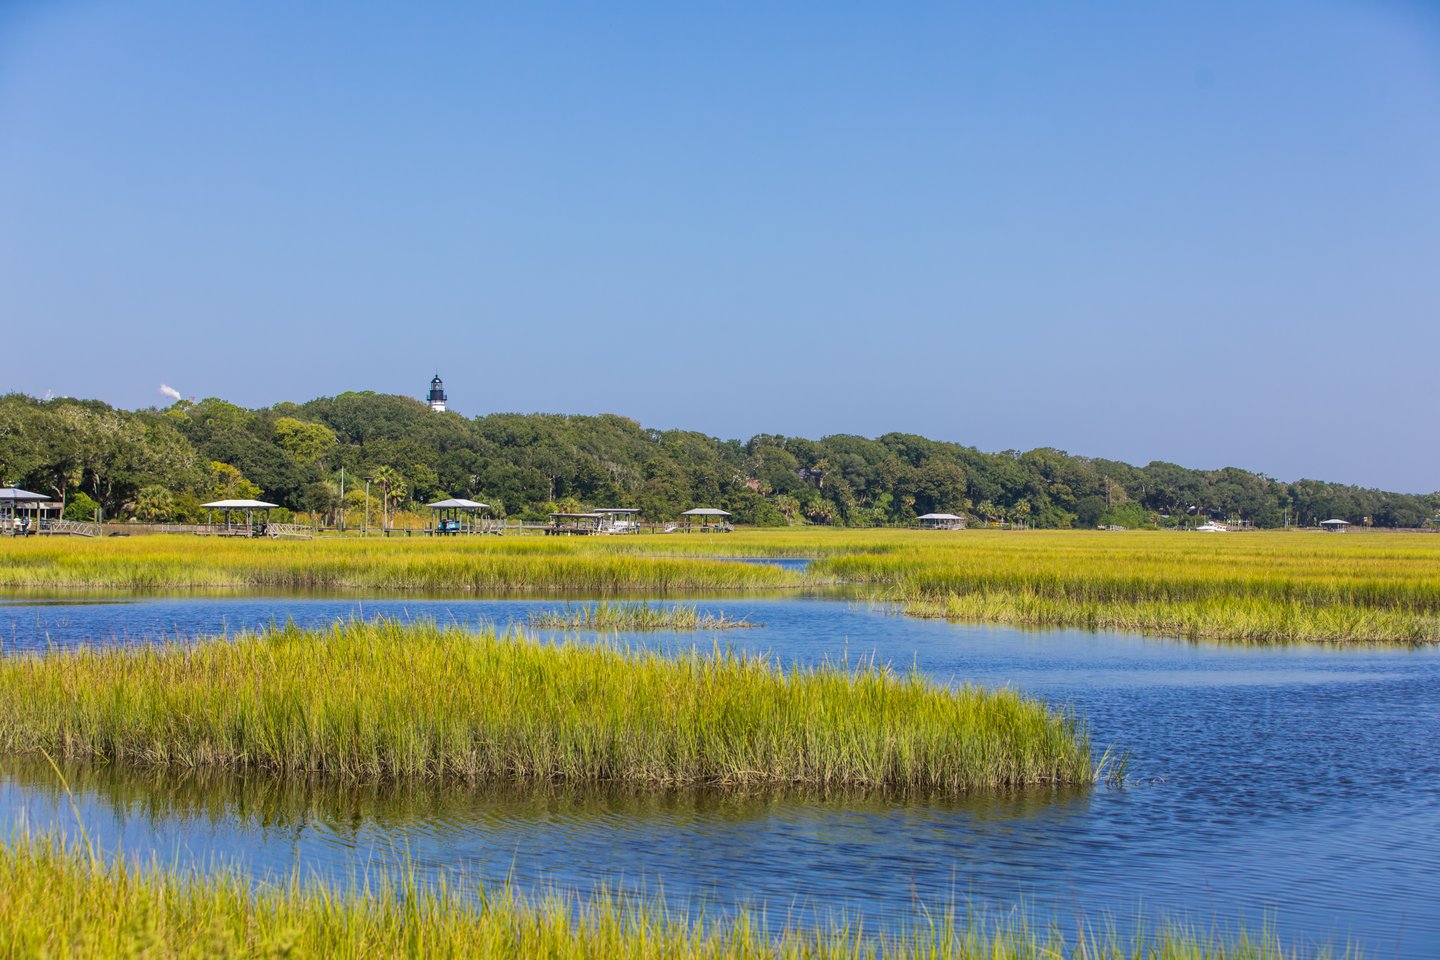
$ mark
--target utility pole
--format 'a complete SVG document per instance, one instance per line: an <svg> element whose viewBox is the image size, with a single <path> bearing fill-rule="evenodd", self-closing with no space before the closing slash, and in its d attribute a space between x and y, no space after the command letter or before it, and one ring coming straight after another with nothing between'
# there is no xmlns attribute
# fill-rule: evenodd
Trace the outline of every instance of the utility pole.
<svg viewBox="0 0 1440 960"><path fill-rule="evenodd" d="M388 535L389 525L389 520L388 511L389 507L388 500L388 476L382 476L380 483L382 490L382 510L381 525L382 535Z"/></svg>
<svg viewBox="0 0 1440 960"><path fill-rule="evenodd" d="M345 469L343 464L340 469L340 497L339 520L339 528L342 532L345 527Z"/></svg>
<svg viewBox="0 0 1440 960"><path fill-rule="evenodd" d="M370 486L371 478L366 476L365 502L364 523L364 536L368 537L369 525Z"/></svg>

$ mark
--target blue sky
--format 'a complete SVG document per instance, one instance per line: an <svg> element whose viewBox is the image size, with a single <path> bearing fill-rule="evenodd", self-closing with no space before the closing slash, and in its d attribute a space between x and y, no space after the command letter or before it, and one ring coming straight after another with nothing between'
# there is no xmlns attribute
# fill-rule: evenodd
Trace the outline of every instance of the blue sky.
<svg viewBox="0 0 1440 960"><path fill-rule="evenodd" d="M728 437L910 431L992 450L1044 446L1141 463L1156 459L1422 492L1440 488L1435 392L1440 373L1440 5L1399 1L920 4L455 4L0 0L0 322L47 336L5 354L0 390L96 397L130 408L165 402L158 385L254 406L360 389L421 395L438 368L458 411L609 412Z"/></svg>

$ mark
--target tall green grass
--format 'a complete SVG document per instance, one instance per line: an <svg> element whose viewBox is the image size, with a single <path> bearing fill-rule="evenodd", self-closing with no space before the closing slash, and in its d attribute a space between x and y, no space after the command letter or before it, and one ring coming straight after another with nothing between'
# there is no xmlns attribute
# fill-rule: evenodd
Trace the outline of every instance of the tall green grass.
<svg viewBox="0 0 1440 960"><path fill-rule="evenodd" d="M658 606L647 603L601 602L593 604L566 605L563 609L532 613L528 618L529 624L540 629L563 630L569 629L619 632L630 631L689 631L743 629L759 626L744 618L733 618L723 613L701 613L695 605Z"/></svg>
<svg viewBox="0 0 1440 960"><path fill-rule="evenodd" d="M1034 960L1102 957L1106 960L1296 960L1327 955L1327 951L1287 949L1272 935L1204 935L1171 926L1152 938L1124 939L1114 933L1078 934L1068 943L1057 930L1037 934L1022 924L968 921L950 913L893 933L869 932L860 925L840 922L768 932L763 915L742 911L724 919L691 918L656 899L636 900L602 892L582 902L559 895L525 897L509 889L470 889L462 881L423 886L412 876L359 880L342 890L299 880L254 884L230 870L206 875L98 859L88 850L56 838L20 835L0 849L0 900L6 919L0 926L0 955L14 957L58 956L176 958L269 957L356 958L616 958L684 960Z"/></svg>
<svg viewBox="0 0 1440 960"><path fill-rule="evenodd" d="M1095 630L1114 630L1191 639L1207 639L1246 644L1277 644L1289 642L1405 643L1422 644L1440 640L1440 618L1385 609L1345 605L1308 606L1301 603L1246 597L1185 601L1092 601L1050 598L1027 591L980 590L976 592L905 601L903 611L911 616L1044 627L1078 627Z"/></svg>
<svg viewBox="0 0 1440 960"><path fill-rule="evenodd" d="M354 622L314 632L290 626L199 645L77 651L0 659L0 750L180 767L248 768L359 781L414 777L473 781L503 779L670 784L770 784L851 785L942 794L1032 784L1086 784L1100 775L1086 732L1072 719L1011 691L942 688L913 673L901 676L874 664L783 669L770 659L721 651L670 656L600 644L542 644L517 635L475 634L430 623Z"/></svg>

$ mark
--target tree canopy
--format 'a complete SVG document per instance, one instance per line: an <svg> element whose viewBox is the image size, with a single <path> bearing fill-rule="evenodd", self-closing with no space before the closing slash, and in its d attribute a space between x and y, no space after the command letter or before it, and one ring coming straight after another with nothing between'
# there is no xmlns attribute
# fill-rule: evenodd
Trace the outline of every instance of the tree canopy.
<svg viewBox="0 0 1440 960"><path fill-rule="evenodd" d="M0 397L0 481L34 489L67 503L98 503L109 517L183 521L199 517L199 504L220 495L262 496L292 510L331 517L354 505L367 477L388 511L451 496L483 500L503 515L539 518L560 503L638 508L650 519L666 519L697 505L721 507L747 523L903 524L926 512L965 513L979 521L1051 528L1182 524L1238 517L1259 526L1310 525L1332 517L1386 527L1434 526L1440 495L1402 494L1306 479L1288 483L1235 467L1201 471L1159 461L1142 466L1080 456L1049 448L994 453L908 434L872 438L838 434L816 440L763 434L742 443L688 431L650 430L625 417L498 413L468 419L401 396L357 392L251 410L215 398L129 412L92 400L38 400L18 393Z"/></svg>

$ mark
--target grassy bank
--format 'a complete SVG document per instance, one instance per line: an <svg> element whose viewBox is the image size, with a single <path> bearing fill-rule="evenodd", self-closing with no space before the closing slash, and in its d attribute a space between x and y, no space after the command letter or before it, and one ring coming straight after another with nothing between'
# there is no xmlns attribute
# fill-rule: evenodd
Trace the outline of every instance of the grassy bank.
<svg viewBox="0 0 1440 960"><path fill-rule="evenodd" d="M527 620L534 627L553 630L577 630L623 632L628 631L692 631L741 629L759 626L747 620L732 618L725 614L702 613L693 605L658 606L645 603L615 603L603 601L595 604L567 605L564 609L532 613Z"/></svg>
<svg viewBox="0 0 1440 960"><path fill-rule="evenodd" d="M352 589L431 592L505 591L617 593L780 588L800 585L800 576L773 566L728 562L692 556L650 556L640 544L563 538L451 538L285 541L230 539L175 535L95 540L68 538L0 541L0 588L128 589L227 588ZM650 538L661 543L682 538Z"/></svg>
<svg viewBox="0 0 1440 960"><path fill-rule="evenodd" d="M80 651L0 659L0 750L184 767L249 768L360 781L394 778L507 779L670 784L776 784L847 785L939 793L1046 783L1089 784L1098 776L1087 735L1072 720L1009 691L953 690L873 665L783 670L770 660L721 652L674 657L601 645L555 645L428 624L349 623L318 632L289 627L199 645Z"/></svg>
<svg viewBox="0 0 1440 960"><path fill-rule="evenodd" d="M298 882L253 884L232 872L201 875L103 862L55 839L20 836L0 849L0 900L7 920L0 928L0 955L185 958L234 957L320 957L651 958L889 960L1050 960L1101 957L1117 960L1293 960L1324 955L1314 950L1286 950L1271 937L1203 936L1172 929L1150 940L1125 940L1111 934L1072 937L1069 943L1057 932L1035 933L1018 924L994 925L937 915L931 922L894 934L871 934L857 926L792 927L771 935L753 913L709 922L667 910L662 902L632 903L602 894L582 903L560 897L526 898L509 891L465 891L461 885L421 886L412 881L361 883L343 891Z"/></svg>

